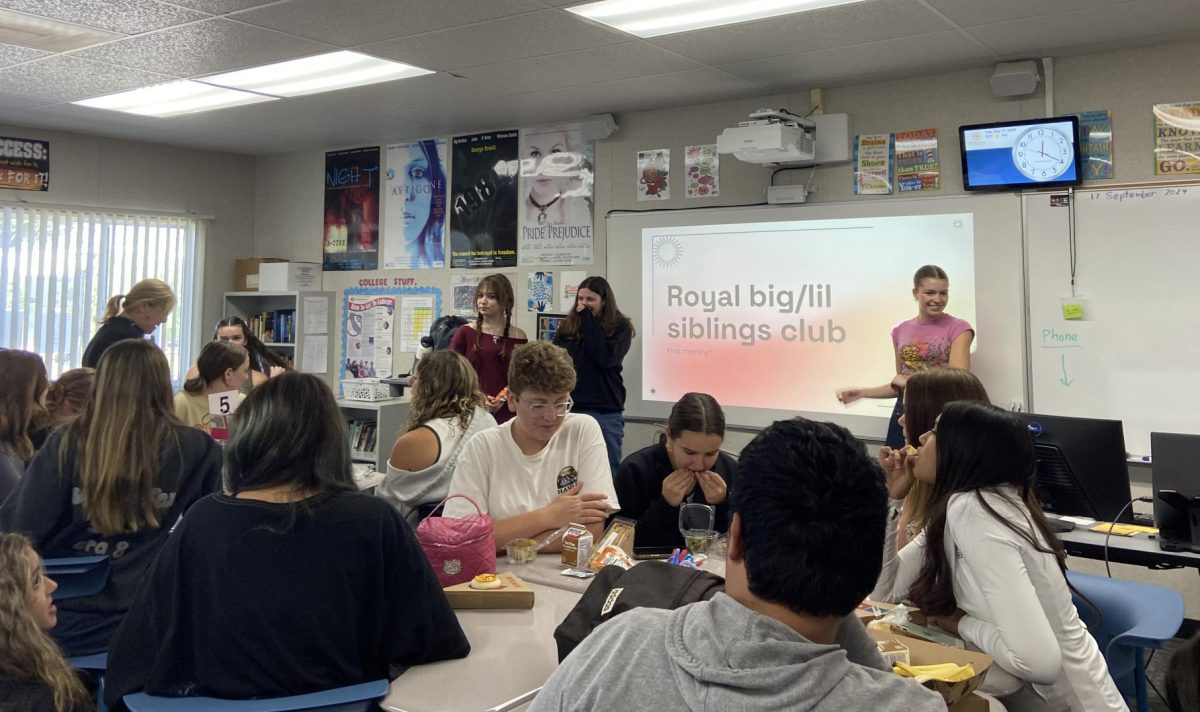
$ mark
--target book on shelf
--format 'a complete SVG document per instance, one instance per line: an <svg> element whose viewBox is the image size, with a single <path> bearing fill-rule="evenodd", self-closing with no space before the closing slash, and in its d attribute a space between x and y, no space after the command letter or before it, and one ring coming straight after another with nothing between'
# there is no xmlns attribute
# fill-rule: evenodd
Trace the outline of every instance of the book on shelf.
<svg viewBox="0 0 1200 712"><path fill-rule="evenodd" d="M279 310L267 311L249 317L246 321L255 337L266 343L294 343L296 339L295 328L295 309L283 309Z"/></svg>
<svg viewBox="0 0 1200 712"><path fill-rule="evenodd" d="M348 422L350 441L352 451L362 453L374 453L377 445L377 422L373 420L354 419Z"/></svg>

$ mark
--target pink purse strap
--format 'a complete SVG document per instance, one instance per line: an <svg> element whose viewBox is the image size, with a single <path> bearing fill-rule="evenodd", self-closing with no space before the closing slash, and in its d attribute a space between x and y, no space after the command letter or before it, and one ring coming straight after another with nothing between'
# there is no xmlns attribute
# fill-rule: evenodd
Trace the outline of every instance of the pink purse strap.
<svg viewBox="0 0 1200 712"><path fill-rule="evenodd" d="M443 508L446 502L456 497L465 499L475 507L478 516L485 516L477 503L471 498L464 494L454 494L448 496L444 499L428 515L419 521L418 526L434 515L434 512L436 512Z"/></svg>

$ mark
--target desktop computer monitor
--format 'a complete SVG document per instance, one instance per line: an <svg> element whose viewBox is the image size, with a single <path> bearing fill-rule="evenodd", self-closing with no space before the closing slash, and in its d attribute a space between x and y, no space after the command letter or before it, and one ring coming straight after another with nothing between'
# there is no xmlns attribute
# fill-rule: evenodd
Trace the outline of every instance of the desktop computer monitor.
<svg viewBox="0 0 1200 712"><path fill-rule="evenodd" d="M1200 496L1200 435L1151 432L1152 488L1155 498L1153 506L1155 526L1160 528L1160 542L1184 543L1190 546L1192 537L1188 510L1180 509L1161 500L1157 493L1166 490L1174 491L1187 500Z"/></svg>
<svg viewBox="0 0 1200 712"><path fill-rule="evenodd" d="M1016 413L1029 429L1034 441L1037 464L1036 475L1036 494L1044 509L1055 514L1083 516L1103 521L1113 521L1131 499L1122 421L1020 413ZM1121 514L1120 522L1133 523L1131 506Z"/></svg>

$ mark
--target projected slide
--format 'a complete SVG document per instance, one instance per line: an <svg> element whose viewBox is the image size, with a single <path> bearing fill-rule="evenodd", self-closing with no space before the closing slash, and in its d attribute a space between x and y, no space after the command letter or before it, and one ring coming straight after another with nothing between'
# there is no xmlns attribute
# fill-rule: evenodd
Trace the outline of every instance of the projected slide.
<svg viewBox="0 0 1200 712"><path fill-rule="evenodd" d="M889 331L897 322L917 315L912 293L912 272L927 262L944 267L950 278L949 313L975 323L973 222L971 213L915 216L780 222L644 229L642 234L643 302L639 336L642 344L643 400L672 402L690 390L709 392L724 405L822 413L853 413L887 418L891 401L862 401L844 407L834 398L837 387L886 384L896 372Z"/></svg>

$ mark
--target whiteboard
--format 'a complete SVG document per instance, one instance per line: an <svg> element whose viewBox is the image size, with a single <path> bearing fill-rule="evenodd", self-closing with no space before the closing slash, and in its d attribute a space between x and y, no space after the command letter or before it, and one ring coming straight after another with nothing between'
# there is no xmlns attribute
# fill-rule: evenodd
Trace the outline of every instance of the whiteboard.
<svg viewBox="0 0 1200 712"><path fill-rule="evenodd" d="M1024 199L1026 217L1031 399L1031 410L1040 413L1123 420L1127 452L1136 457L1150 453L1150 431L1200 432L1200 332L1193 323L1200 300L1200 184L1176 183L1158 186L1090 188L1075 191L1076 294L1084 308L1084 319L1076 321L1063 318L1063 299L1071 297L1069 244L1071 208L1057 204L1066 194L1028 194Z"/></svg>
<svg viewBox="0 0 1200 712"><path fill-rule="evenodd" d="M643 283L642 231L662 228L858 218L971 213L975 228L974 262L977 347L972 357L972 368L985 384L993 401L1004 406L1026 400L1024 299L1021 204L1019 196L1007 193L911 199L859 200L854 202L787 206L764 206L614 213L607 216L608 277L620 307L643 333L642 294L650 285ZM796 411L733 407L725 408L728 425L762 428L774 420L801 415L840 423L861 438L882 440L892 401L874 401L883 418ZM642 399L642 352L639 335L624 362L624 376L627 392L626 417L665 420L672 403ZM841 385L876 385L889 381L895 366L890 362L884 373L862 373L858 382ZM933 260L916 253L895 268L909 281L917 266ZM886 356L890 341L887 331L865 341L863 346ZM895 295L898 304L915 315L907 290ZM765 379L788 378L787 373L762 373L755 376ZM954 277L951 273L952 293L949 312L955 314ZM694 390L703 391L712 384L694 383ZM820 368L821 364L803 364L807 368Z"/></svg>

